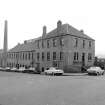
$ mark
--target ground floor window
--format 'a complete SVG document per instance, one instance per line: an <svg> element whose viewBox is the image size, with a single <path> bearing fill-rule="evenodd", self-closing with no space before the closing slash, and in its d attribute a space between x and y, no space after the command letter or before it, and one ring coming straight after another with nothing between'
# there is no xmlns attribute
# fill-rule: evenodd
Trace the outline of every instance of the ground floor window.
<svg viewBox="0 0 105 105"><path fill-rule="evenodd" d="M77 61L79 56L79 53L78 52L74 52L74 61Z"/></svg>
<svg viewBox="0 0 105 105"><path fill-rule="evenodd" d="M64 54L63 52L60 52L60 60L63 60Z"/></svg>
<svg viewBox="0 0 105 105"><path fill-rule="evenodd" d="M88 61L91 61L92 59L92 53L88 53Z"/></svg>
<svg viewBox="0 0 105 105"><path fill-rule="evenodd" d="M53 60L56 60L56 52L53 52Z"/></svg>
<svg viewBox="0 0 105 105"><path fill-rule="evenodd" d="M50 61L50 52L47 52L47 61Z"/></svg>

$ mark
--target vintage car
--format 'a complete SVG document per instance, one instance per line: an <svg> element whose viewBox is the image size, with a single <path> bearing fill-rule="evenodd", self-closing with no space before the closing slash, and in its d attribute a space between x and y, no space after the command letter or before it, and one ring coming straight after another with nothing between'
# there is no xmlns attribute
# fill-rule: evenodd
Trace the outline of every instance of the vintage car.
<svg viewBox="0 0 105 105"><path fill-rule="evenodd" d="M31 67L26 69L22 72L25 73L35 73L35 68L33 67Z"/></svg>
<svg viewBox="0 0 105 105"><path fill-rule="evenodd" d="M103 75L105 71L103 70L99 67L91 67L87 69L88 74L92 75L91 74L99 75Z"/></svg>
<svg viewBox="0 0 105 105"><path fill-rule="evenodd" d="M2 67L0 67L0 71L3 71L5 69Z"/></svg>
<svg viewBox="0 0 105 105"><path fill-rule="evenodd" d="M18 69L14 67L10 69L12 70L10 71L16 72Z"/></svg>
<svg viewBox="0 0 105 105"><path fill-rule="evenodd" d="M47 76L48 74L55 75L63 75L64 71L60 69L57 69L53 67L48 68L50 69L44 71L44 72Z"/></svg>
<svg viewBox="0 0 105 105"><path fill-rule="evenodd" d="M22 71L26 70L25 67L21 67L16 71L20 72L24 72Z"/></svg>
<svg viewBox="0 0 105 105"><path fill-rule="evenodd" d="M6 71L10 72L11 70L11 68L10 67L6 67L5 66L4 71Z"/></svg>

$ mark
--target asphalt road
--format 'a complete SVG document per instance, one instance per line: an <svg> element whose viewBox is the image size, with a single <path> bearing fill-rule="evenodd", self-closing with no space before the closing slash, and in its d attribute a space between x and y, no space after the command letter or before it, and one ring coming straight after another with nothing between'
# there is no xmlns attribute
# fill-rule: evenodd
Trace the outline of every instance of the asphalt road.
<svg viewBox="0 0 105 105"><path fill-rule="evenodd" d="M48 76L36 74L27 74L17 73L1 72L0 70L0 105L105 105L105 75L103 76L89 76L85 74L70 74L63 76Z"/></svg>

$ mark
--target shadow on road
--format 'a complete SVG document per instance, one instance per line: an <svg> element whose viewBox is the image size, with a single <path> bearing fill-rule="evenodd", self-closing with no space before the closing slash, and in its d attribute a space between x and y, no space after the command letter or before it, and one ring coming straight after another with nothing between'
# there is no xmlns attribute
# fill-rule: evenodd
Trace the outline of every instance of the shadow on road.
<svg viewBox="0 0 105 105"><path fill-rule="evenodd" d="M86 73L67 73L65 74L61 75L63 76L85 76L89 74Z"/></svg>

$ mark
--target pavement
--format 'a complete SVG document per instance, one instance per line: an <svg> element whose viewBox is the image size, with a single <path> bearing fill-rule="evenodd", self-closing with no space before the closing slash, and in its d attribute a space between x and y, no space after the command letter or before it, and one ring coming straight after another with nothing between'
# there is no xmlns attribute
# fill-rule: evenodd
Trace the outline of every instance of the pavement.
<svg viewBox="0 0 105 105"><path fill-rule="evenodd" d="M46 75L20 73L2 72L0 70L0 105L104 105L105 103L105 75L101 76L89 76L85 73L68 73L63 76L44 76Z"/></svg>

